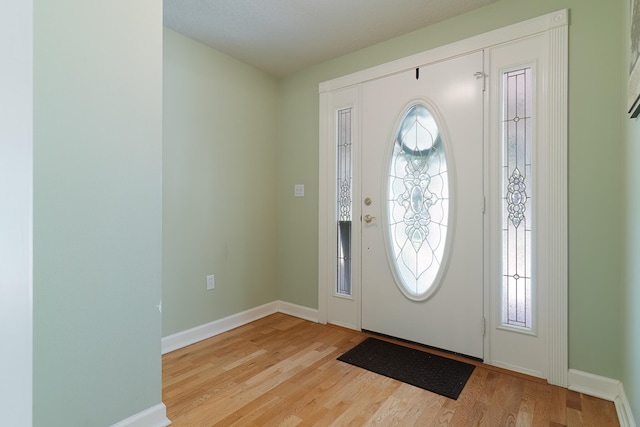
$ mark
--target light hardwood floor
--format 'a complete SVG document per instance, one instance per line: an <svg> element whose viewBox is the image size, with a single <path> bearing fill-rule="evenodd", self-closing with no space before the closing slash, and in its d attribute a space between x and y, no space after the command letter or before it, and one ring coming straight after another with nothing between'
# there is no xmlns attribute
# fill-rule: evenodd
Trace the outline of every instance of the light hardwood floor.
<svg viewBox="0 0 640 427"><path fill-rule="evenodd" d="M163 398L172 426L474 426L619 426L613 403L549 385L542 381L484 365L479 363L457 401L453 400L350 365L336 360L338 356L366 338L368 334L332 326L317 324L278 313L163 356Z"/></svg>

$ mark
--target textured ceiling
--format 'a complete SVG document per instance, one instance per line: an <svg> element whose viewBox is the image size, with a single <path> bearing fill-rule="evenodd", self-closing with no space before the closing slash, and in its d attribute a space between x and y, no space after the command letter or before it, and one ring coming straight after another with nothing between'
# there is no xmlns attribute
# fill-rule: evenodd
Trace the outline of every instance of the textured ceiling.
<svg viewBox="0 0 640 427"><path fill-rule="evenodd" d="M278 77L282 77L310 66L418 29L491 3L497 0L164 0L164 22L165 26Z"/></svg>

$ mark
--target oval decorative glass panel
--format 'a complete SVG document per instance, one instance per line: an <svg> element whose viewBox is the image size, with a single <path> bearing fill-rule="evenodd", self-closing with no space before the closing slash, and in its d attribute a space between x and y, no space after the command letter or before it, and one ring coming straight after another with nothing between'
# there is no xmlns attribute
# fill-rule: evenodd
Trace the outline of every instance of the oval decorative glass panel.
<svg viewBox="0 0 640 427"><path fill-rule="evenodd" d="M434 117L425 106L418 104L409 107L399 125L395 137L390 163L387 192L388 239L392 264L399 282L401 291L411 299L425 299L436 289L445 263L444 259L449 227L449 181L446 156L440 131Z"/></svg>

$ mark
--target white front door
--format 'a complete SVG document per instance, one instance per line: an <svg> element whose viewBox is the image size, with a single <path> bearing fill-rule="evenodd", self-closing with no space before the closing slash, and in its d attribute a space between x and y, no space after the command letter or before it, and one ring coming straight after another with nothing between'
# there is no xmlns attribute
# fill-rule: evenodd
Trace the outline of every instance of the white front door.
<svg viewBox="0 0 640 427"><path fill-rule="evenodd" d="M362 169L361 173L362 253L362 329L402 338L478 358L483 359L483 236L484 224L483 155L483 53L477 52L368 82L362 84Z"/></svg>

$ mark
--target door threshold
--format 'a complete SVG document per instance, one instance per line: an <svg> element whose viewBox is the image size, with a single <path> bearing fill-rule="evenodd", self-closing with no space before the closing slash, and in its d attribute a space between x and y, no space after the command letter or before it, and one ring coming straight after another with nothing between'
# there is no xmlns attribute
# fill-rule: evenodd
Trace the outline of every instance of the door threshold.
<svg viewBox="0 0 640 427"><path fill-rule="evenodd" d="M484 363L484 359L460 353L453 351L440 348L426 344L397 337L393 336L370 330L362 329L362 332L396 341L413 345L422 348L436 351L445 355L450 355L462 358L481 363Z"/></svg>

